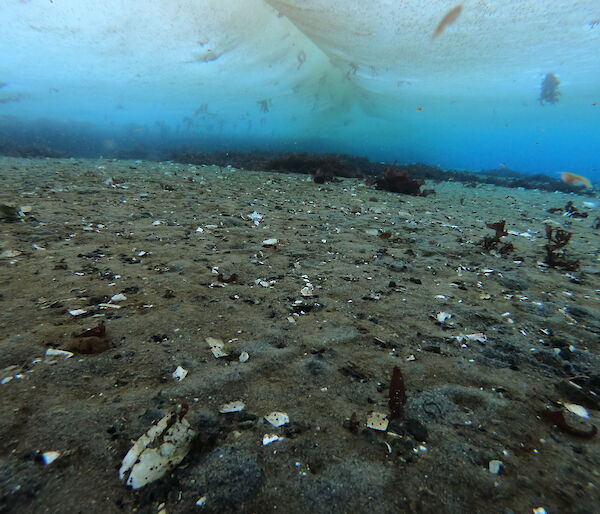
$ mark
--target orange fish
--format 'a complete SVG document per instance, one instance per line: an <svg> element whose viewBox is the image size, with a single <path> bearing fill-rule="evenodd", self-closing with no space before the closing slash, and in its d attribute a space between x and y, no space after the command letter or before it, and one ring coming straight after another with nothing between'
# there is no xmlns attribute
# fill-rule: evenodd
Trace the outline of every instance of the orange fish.
<svg viewBox="0 0 600 514"><path fill-rule="evenodd" d="M593 188L592 184L590 180L583 176L579 175L569 172L561 172L560 174L561 178L564 182L569 183L586 186L584 187L588 188Z"/></svg>
<svg viewBox="0 0 600 514"><path fill-rule="evenodd" d="M448 12L442 19L437 26L432 36L432 40L443 33L447 26L455 22L461 13L463 8L462 4L459 4Z"/></svg>

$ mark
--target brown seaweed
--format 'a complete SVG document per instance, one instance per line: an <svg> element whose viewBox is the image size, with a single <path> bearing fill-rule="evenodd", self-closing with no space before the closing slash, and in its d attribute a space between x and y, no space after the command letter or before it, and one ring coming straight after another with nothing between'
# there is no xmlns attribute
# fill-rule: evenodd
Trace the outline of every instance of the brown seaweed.
<svg viewBox="0 0 600 514"><path fill-rule="evenodd" d="M568 260L566 257L566 253L565 248L571 240L572 235L573 234L559 227L554 228L550 225L546 223L545 228L547 243L544 247L546 254L544 263L551 267L564 269L568 271L573 271L577 269L579 265L579 260Z"/></svg>
<svg viewBox="0 0 600 514"><path fill-rule="evenodd" d="M488 252L495 251L501 255L506 255L513 251L514 247L512 243L506 243L501 241L501 238L508 235L508 233L505 229L505 219L494 223L486 223L487 227L495 231L494 236L486 236L479 244L483 246Z"/></svg>
<svg viewBox="0 0 600 514"><path fill-rule="evenodd" d="M560 80L552 73L547 73L544 78L541 85L540 95L538 99L539 103L543 106L545 102L546 103L556 104L559 100L560 92L557 87L560 85Z"/></svg>

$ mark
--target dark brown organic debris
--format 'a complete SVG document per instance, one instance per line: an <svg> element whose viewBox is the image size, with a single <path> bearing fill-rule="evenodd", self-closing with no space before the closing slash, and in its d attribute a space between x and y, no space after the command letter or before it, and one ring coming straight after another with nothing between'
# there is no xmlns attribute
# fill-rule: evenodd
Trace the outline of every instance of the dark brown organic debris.
<svg viewBox="0 0 600 514"><path fill-rule="evenodd" d="M569 425L565 419L563 411L559 410L547 411L543 414L546 420L557 427L564 432L576 437L585 438L593 438L597 434L598 430L595 425L591 425L591 429L588 431L576 428Z"/></svg>
<svg viewBox="0 0 600 514"><path fill-rule="evenodd" d="M406 398L404 378L399 367L395 365L391 378L389 392L389 396L390 420L393 419L402 417Z"/></svg>

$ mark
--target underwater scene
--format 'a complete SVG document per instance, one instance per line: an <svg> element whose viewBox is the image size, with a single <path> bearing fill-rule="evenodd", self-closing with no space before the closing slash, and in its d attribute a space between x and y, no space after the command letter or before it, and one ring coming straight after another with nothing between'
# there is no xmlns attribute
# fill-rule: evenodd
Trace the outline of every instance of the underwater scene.
<svg viewBox="0 0 600 514"><path fill-rule="evenodd" d="M599 1L503 0L0 0L0 513L183 513L390 514L404 513L593 514L600 512L600 45Z"/></svg>

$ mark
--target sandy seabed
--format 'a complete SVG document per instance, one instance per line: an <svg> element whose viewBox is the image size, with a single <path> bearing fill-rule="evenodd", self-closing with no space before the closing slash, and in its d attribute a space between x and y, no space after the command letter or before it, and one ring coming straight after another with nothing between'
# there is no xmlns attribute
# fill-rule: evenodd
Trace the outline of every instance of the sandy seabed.
<svg viewBox="0 0 600 514"><path fill-rule="evenodd" d="M581 196L449 183L428 184L437 194L416 198L375 190L352 178L319 186L304 176L152 162L100 160L34 160L0 159L0 203L21 209L16 220L0 219L0 406L0 512L171 513L203 512L302 513L471 513L597 512L600 501L600 436L586 437L600 421L600 267L597 229L592 228L598 212ZM135 491L118 480L120 463L136 439L183 403L190 408L185 418L196 435L183 461L157 480ZM544 266L545 222L573 232L566 254L581 264L574 273ZM371 412L389 416L389 385L394 367L401 369L407 394L403 413L382 432L365 426ZM494 233L485 224L504 220L515 251L505 257L485 252L480 240ZM547 213L549 207L562 207L570 200L590 216L582 219ZM275 428L264 417L274 411L288 414L289 423ZM562 412L573 434L546 417L547 410ZM240 413L220 413L221 406L236 400L246 405ZM104 321L104 337L76 337ZM207 340L221 340L224 357L215 357ZM178 365L189 373L180 382L172 376ZM586 408L589 419L573 415L574 405ZM73 355L45 355L48 349L71 351ZM264 445L271 433L279 439Z"/></svg>

